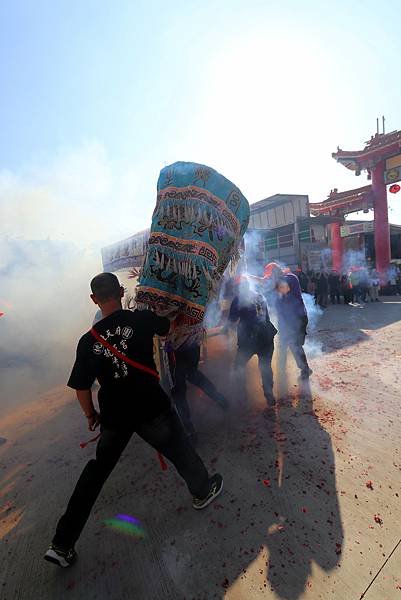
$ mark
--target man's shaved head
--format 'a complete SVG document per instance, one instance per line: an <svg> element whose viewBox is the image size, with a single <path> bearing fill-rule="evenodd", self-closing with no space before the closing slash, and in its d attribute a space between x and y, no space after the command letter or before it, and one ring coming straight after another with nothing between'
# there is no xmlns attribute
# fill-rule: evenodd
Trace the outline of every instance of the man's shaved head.
<svg viewBox="0 0 401 600"><path fill-rule="evenodd" d="M106 302L110 300L114 299L118 300L121 296L121 287L118 278L112 273L105 272L97 275L93 278L90 284L91 290L93 295L98 301L102 302Z"/></svg>

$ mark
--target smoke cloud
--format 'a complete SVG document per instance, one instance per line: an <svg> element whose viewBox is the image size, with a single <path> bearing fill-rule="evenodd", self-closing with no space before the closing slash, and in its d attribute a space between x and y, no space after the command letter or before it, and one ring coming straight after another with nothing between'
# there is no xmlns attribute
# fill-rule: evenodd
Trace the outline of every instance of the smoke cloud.
<svg viewBox="0 0 401 600"><path fill-rule="evenodd" d="M103 147L97 143L91 143L74 150L60 150L58 154L50 159L43 159L35 165L15 171L0 171L0 310L4 314L0 319L0 416L18 404L28 401L51 386L64 383L72 365L77 340L90 326L96 309L89 297L89 283L91 278L102 269L100 250L102 246L131 234L148 223L153 206L154 197L150 196L147 202L135 202L138 192L134 170L128 166L110 162Z"/></svg>
<svg viewBox="0 0 401 600"><path fill-rule="evenodd" d="M303 293L302 296L307 311L308 321L308 334L306 337L304 348L308 358L313 358L320 355L322 352L322 343L315 338L317 333L319 320L323 314L323 310L314 302L314 298L311 294Z"/></svg>
<svg viewBox="0 0 401 600"><path fill-rule="evenodd" d="M1 234L12 238L37 239L50 239L73 241L82 247L97 242L104 244L133 233L133 228L147 226L153 206L153 196L149 203L136 201L139 190L135 169L130 165L110 162L102 144L96 142L86 144L74 150L61 149L54 157L40 159L33 165L22 168L17 172L6 170L0 171L0 194ZM155 188L156 177L151 188Z"/></svg>
<svg viewBox="0 0 401 600"><path fill-rule="evenodd" d="M357 267L367 267L367 262L365 252L364 250L350 250L345 251L343 258L343 272L348 273L352 268Z"/></svg>

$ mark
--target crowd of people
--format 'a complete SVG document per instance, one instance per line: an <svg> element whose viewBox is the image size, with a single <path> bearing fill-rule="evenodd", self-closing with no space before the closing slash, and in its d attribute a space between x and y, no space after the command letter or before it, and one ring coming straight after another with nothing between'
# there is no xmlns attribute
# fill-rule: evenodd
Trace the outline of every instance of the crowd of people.
<svg viewBox="0 0 401 600"><path fill-rule="evenodd" d="M385 287L392 295L401 294L401 272L398 267L394 267L389 271L387 281L383 282L376 268L358 267L352 267L344 272L322 268L318 271L310 270L305 273L300 268L296 272L303 292L313 295L316 304L325 309L329 303L351 305L355 303L362 304L370 302L380 302L379 294Z"/></svg>

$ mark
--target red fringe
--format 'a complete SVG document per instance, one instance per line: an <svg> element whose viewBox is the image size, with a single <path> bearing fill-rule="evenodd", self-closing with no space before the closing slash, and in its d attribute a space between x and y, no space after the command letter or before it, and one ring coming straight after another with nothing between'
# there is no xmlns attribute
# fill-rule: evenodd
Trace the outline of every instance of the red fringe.
<svg viewBox="0 0 401 600"><path fill-rule="evenodd" d="M99 433L94 437L86 441L80 443L80 447L83 448L85 448L90 443L94 442L98 440L101 434Z"/></svg>
<svg viewBox="0 0 401 600"><path fill-rule="evenodd" d="M157 452L161 468L164 471L168 469L167 463L165 461L163 455L159 452Z"/></svg>

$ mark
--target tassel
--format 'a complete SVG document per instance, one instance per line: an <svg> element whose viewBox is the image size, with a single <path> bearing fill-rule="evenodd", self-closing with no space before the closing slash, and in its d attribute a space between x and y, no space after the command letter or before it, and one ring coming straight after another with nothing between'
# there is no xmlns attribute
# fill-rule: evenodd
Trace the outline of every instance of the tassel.
<svg viewBox="0 0 401 600"><path fill-rule="evenodd" d="M162 470L165 471L169 468L168 467L164 459L163 455L159 452L157 453L160 464Z"/></svg>
<svg viewBox="0 0 401 600"><path fill-rule="evenodd" d="M80 443L80 448L84 448L88 446L88 444L92 443L98 440L99 439L101 434L99 433L94 437L86 441Z"/></svg>

